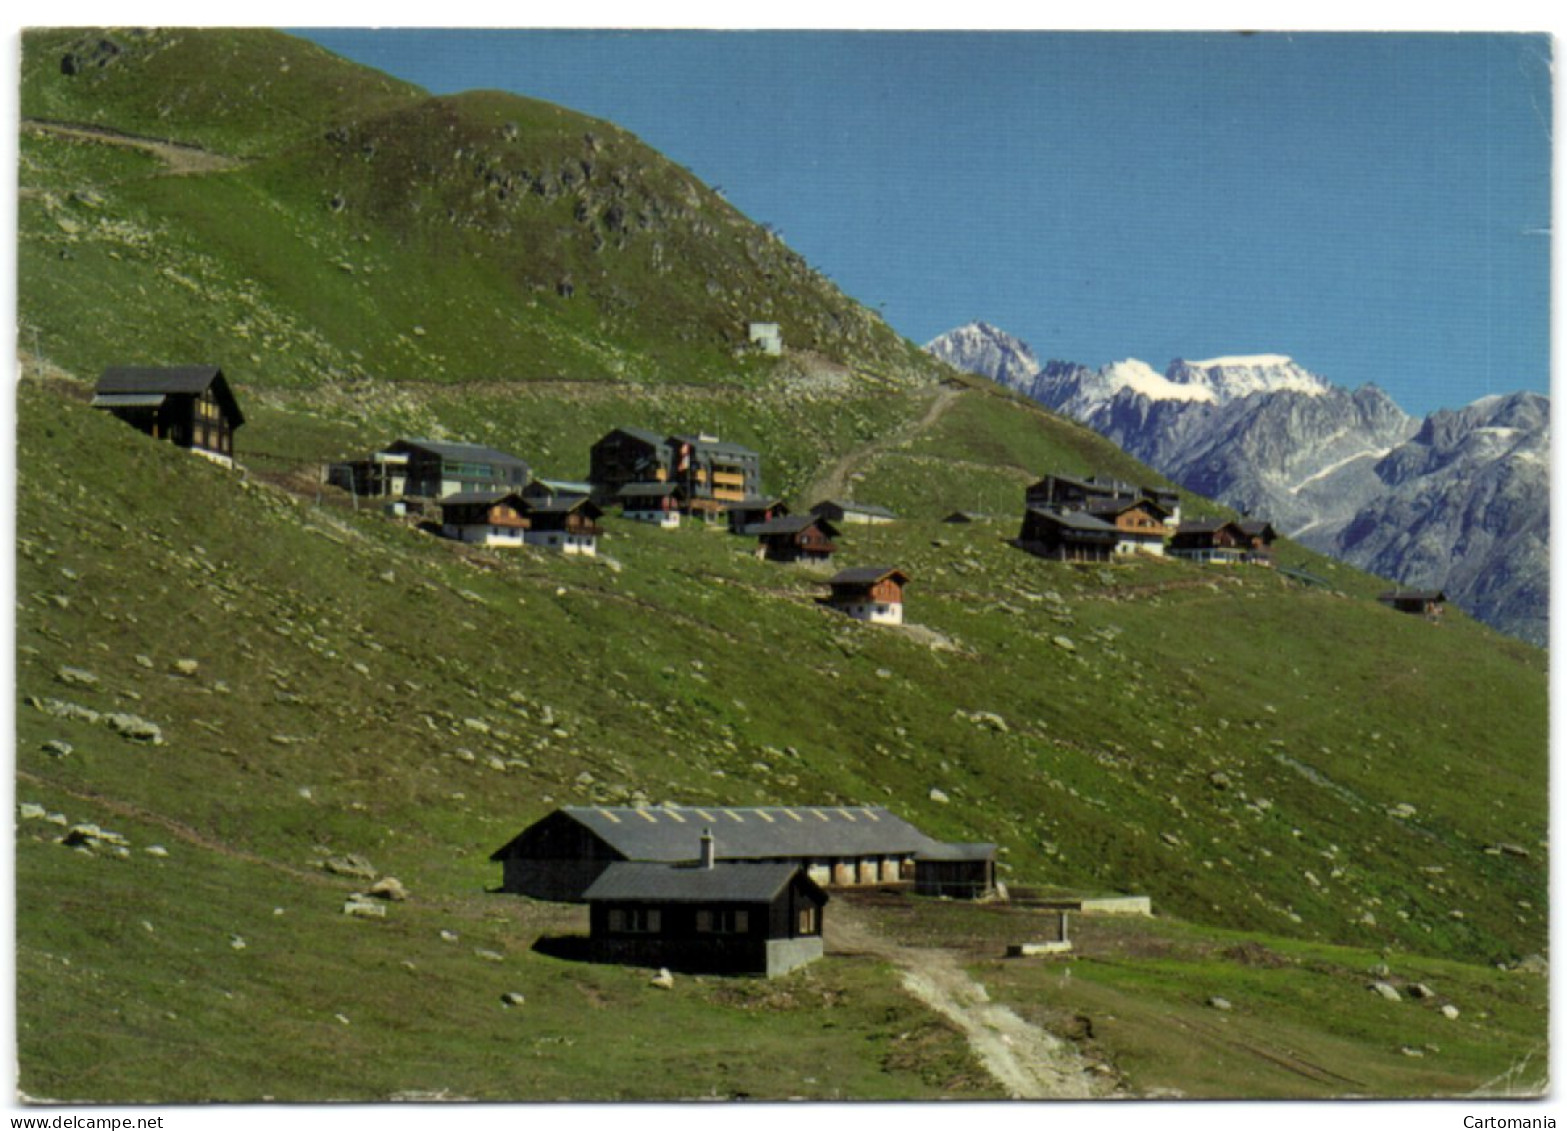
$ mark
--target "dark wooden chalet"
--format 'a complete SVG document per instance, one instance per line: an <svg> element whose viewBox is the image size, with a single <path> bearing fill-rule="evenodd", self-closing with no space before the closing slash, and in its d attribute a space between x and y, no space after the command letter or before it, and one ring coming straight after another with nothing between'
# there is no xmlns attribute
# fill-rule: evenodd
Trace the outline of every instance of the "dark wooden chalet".
<svg viewBox="0 0 1567 1131"><path fill-rule="evenodd" d="M1111 485L1064 475L1049 474L1025 489L1025 502L1027 507L1043 509L1070 510L1082 510L1091 500L1112 498L1118 493Z"/></svg>
<svg viewBox="0 0 1567 1131"><path fill-rule="evenodd" d="M785 516L745 528L744 533L758 537L757 557L769 561L782 562L827 563L837 548L833 541L840 533L828 520L812 515Z"/></svg>
<svg viewBox="0 0 1567 1131"><path fill-rule="evenodd" d="M691 973L733 973L777 976L823 956L822 915L829 896L797 864L740 862L710 859L692 864L625 862L612 863L585 892L590 918L590 951L596 961L665 968Z"/></svg>
<svg viewBox="0 0 1567 1131"><path fill-rule="evenodd" d="M596 521L603 516L600 507L588 497L572 496L546 500L520 499L522 515L529 524L524 536L525 543L560 550L568 554L595 556L597 539L603 530Z"/></svg>
<svg viewBox="0 0 1567 1131"><path fill-rule="evenodd" d="M624 486L634 483L661 483L669 480L672 463L672 454L666 438L656 433L636 428L616 428L600 439L591 447L589 480L593 486L595 499L602 503L613 501Z"/></svg>
<svg viewBox="0 0 1567 1131"><path fill-rule="evenodd" d="M453 494L440 500L443 536L473 544L501 546L523 546L531 523L525 515L528 503L519 492L488 491Z"/></svg>
<svg viewBox="0 0 1567 1131"><path fill-rule="evenodd" d="M787 516L791 512L789 507L782 499L760 498L751 498L727 504L725 511L731 533L745 533L749 527L760 525L775 519Z"/></svg>
<svg viewBox="0 0 1567 1131"><path fill-rule="evenodd" d="M857 619L875 623L901 624L903 619L903 592L909 578L902 570L888 566L854 567L841 571L827 581L832 591L826 602L829 606Z"/></svg>
<svg viewBox="0 0 1567 1131"><path fill-rule="evenodd" d="M1144 497L1117 496L1113 498L1091 500L1084 509L1086 513L1115 527L1117 534L1115 552L1124 554L1140 552L1163 556L1168 531L1166 521L1168 516L1163 507Z"/></svg>
<svg viewBox="0 0 1567 1131"><path fill-rule="evenodd" d="M1106 562L1111 560L1119 539L1119 533L1114 525L1080 511L1060 512L1031 507L1026 510L1017 545L1039 556L1055 560L1081 562Z"/></svg>
<svg viewBox="0 0 1567 1131"><path fill-rule="evenodd" d="M1246 562L1253 543L1234 521L1214 518L1187 520L1179 525L1169 544L1168 553L1173 556L1204 563L1235 564Z"/></svg>
<svg viewBox="0 0 1567 1131"><path fill-rule="evenodd" d="M502 890L546 900L579 901L607 867L620 860L666 864L688 863L697 858L701 831L712 829L723 859L786 863L802 868L820 886L867 887L913 883L916 855L935 847L935 841L885 808L864 806L716 808L688 807L611 808L584 806L558 809L527 828L490 856L503 867Z"/></svg>
<svg viewBox="0 0 1567 1131"><path fill-rule="evenodd" d="M1396 590L1378 595L1378 600L1398 612L1436 617L1441 616L1445 610L1446 596L1442 590Z"/></svg>
<svg viewBox="0 0 1567 1131"><path fill-rule="evenodd" d="M679 525L685 497L684 489L677 483L666 482L662 483L630 483L621 488L617 496L623 517L637 521L648 522L664 527L675 527Z"/></svg>
<svg viewBox="0 0 1567 1131"><path fill-rule="evenodd" d="M185 366L165 368L147 367L112 367L105 370L97 384L91 407L102 408L146 434L200 454L229 467L233 462L233 435L245 419L221 370L213 366Z"/></svg>
<svg viewBox="0 0 1567 1131"><path fill-rule="evenodd" d="M915 894L969 900L985 899L996 893L995 869L996 845L988 843L955 843L934 845L917 856L915 864Z"/></svg>

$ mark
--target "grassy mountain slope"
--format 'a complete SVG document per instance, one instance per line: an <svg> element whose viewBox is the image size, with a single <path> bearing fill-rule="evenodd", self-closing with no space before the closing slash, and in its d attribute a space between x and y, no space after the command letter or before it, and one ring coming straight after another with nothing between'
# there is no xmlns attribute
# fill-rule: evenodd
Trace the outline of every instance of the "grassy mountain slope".
<svg viewBox="0 0 1567 1131"><path fill-rule="evenodd" d="M485 894L500 877L488 853L562 803L883 803L942 838L997 841L1007 883L1145 894L1191 927L1329 948L1346 972L1370 954L1436 956L1499 1004L1444 1088L1481 1083L1543 1037L1540 992L1491 970L1546 947L1545 658L1456 614L1437 626L1377 606L1381 582L1291 546L1280 555L1330 586L1159 560L1082 568L1042 562L1012 549L1023 484L1047 470L1158 479L1085 429L922 357L689 177L613 127L505 95L432 100L364 78L330 78L355 93L344 107L310 97L310 123L241 147L244 124L185 103L160 133L246 154L244 165L173 176L161 151L46 130L23 137L20 303L30 376L18 391L18 801L125 834L129 853L59 844L66 830L28 809L17 832L19 1040L26 1092L88 1098L362 1098L428 1090L487 1097L993 1095L955 1030L916 1008L878 961L835 957L767 989L697 978L652 1001L638 972L590 967L537 940L581 931L581 911ZM845 534L843 565L896 562L912 574L908 629L874 630L819 608L820 574L757 563L743 540L694 528L662 533L610 518L601 561L475 550L439 540L315 486L322 461L413 433L496 443L553 475L584 476L590 440L619 424L715 432L761 449L767 486L805 505L820 485L898 508L904 522ZM223 364L247 409L236 476L151 441L86 406L88 384L104 364L200 360ZM38 63L61 45L29 37L24 112L150 132L129 51L88 92ZM341 914L355 882L319 864L353 852L413 892L381 922ZM282 50L277 36L229 33L156 35L161 61ZM754 314L783 322L790 357L736 357L735 337ZM161 745L121 737L102 715L127 711L160 727ZM517 1078L517 1016L499 998L525 992L531 1072ZM1340 1034L1396 1077L1382 1029ZM1102 967L1114 990L1165 976L1136 963ZM967 527L939 522L958 507L1005 516ZM1007 976L1024 1000L1047 989Z"/></svg>

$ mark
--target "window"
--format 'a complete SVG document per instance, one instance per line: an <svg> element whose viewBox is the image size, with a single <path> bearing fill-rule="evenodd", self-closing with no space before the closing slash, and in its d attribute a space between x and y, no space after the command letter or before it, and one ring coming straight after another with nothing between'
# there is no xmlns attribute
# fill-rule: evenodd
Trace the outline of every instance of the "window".
<svg viewBox="0 0 1567 1131"><path fill-rule="evenodd" d="M613 933L659 933L661 929L661 914L658 908L615 908L608 911L608 930Z"/></svg>
<svg viewBox="0 0 1567 1131"><path fill-rule="evenodd" d="M818 932L818 915L817 908L813 906L807 906L799 909L797 921L797 935L812 935Z"/></svg>
<svg viewBox="0 0 1567 1131"><path fill-rule="evenodd" d="M730 934L743 934L749 932L749 912L743 909L720 909L716 910L697 910L695 926L698 933Z"/></svg>

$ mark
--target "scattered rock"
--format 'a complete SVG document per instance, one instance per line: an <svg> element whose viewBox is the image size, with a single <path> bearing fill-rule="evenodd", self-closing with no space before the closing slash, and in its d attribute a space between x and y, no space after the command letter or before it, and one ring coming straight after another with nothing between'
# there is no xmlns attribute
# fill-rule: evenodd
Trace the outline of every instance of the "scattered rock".
<svg viewBox="0 0 1567 1131"><path fill-rule="evenodd" d="M522 1006L525 1002L525 997L522 993L514 992L508 992L501 995L501 1000L503 1004L509 1007Z"/></svg>
<svg viewBox="0 0 1567 1131"><path fill-rule="evenodd" d="M171 667L174 673L186 677L194 677L199 671L200 664L196 659L183 658L175 660Z"/></svg>
<svg viewBox="0 0 1567 1131"><path fill-rule="evenodd" d="M1434 991L1429 987L1422 983L1412 983L1406 988L1411 997L1418 999L1428 999L1435 996Z"/></svg>
<svg viewBox="0 0 1567 1131"><path fill-rule="evenodd" d="M670 971L666 968L661 968L655 976L651 979L650 984L655 987L666 989L672 989L674 986L674 978Z"/></svg>
<svg viewBox="0 0 1567 1131"><path fill-rule="evenodd" d="M1442 1006L1440 1010L1443 1016L1449 1020L1456 1020L1460 1017L1460 1012L1457 1007L1449 1003Z"/></svg>
<svg viewBox="0 0 1567 1131"><path fill-rule="evenodd" d="M382 918L386 917L386 908L383 903L375 900L362 893L353 893L343 905L343 914L358 917Z"/></svg>
<svg viewBox="0 0 1567 1131"><path fill-rule="evenodd" d="M51 740L44 743L41 748L46 753L56 757L64 757L70 755L75 748L71 744L62 740Z"/></svg>
<svg viewBox="0 0 1567 1131"><path fill-rule="evenodd" d="M56 673L56 678L63 683L76 686L96 686L99 682L99 678L92 672L79 668L62 666Z"/></svg>
<svg viewBox="0 0 1567 1131"><path fill-rule="evenodd" d="M1206 1004L1211 1008L1221 1011L1230 1011L1232 1008L1232 1003L1227 999L1221 996L1212 996L1207 999Z"/></svg>
<svg viewBox="0 0 1567 1131"><path fill-rule="evenodd" d="M321 863L322 869L330 873L351 878L373 880L378 876L373 865L365 858L355 853L344 856L329 857Z"/></svg>
<svg viewBox="0 0 1567 1131"><path fill-rule="evenodd" d="M161 727L137 715L124 713L112 713L104 717L104 722L114 731L127 739L152 745L161 745L163 741Z"/></svg>
<svg viewBox="0 0 1567 1131"><path fill-rule="evenodd" d="M141 667L147 669L152 669L154 666L154 662L149 656L142 654L137 654L134 658L136 664Z"/></svg>
<svg viewBox="0 0 1567 1131"><path fill-rule="evenodd" d="M44 819L46 812L44 807L35 803L24 802L19 805L19 814L21 819L26 820Z"/></svg>
<svg viewBox="0 0 1567 1131"><path fill-rule="evenodd" d="M478 957L487 961L498 962L503 962L505 956L501 953L493 950L479 948L481 949L475 949L474 954Z"/></svg>
<svg viewBox="0 0 1567 1131"><path fill-rule="evenodd" d="M1544 976L1548 973L1548 964L1546 959L1538 954L1531 954L1513 964L1511 969L1518 972L1533 974Z"/></svg>
<svg viewBox="0 0 1567 1131"><path fill-rule="evenodd" d="M443 941L450 942L454 942L459 941L461 935L447 929L442 929L438 935Z"/></svg>
<svg viewBox="0 0 1567 1131"><path fill-rule="evenodd" d="M931 801L943 804L948 804L950 800L947 794L939 788L931 788L928 797Z"/></svg>
<svg viewBox="0 0 1567 1131"><path fill-rule="evenodd" d="M408 893L405 887L396 877L387 876L382 878L369 888L367 894L373 897L393 902L401 902L408 900Z"/></svg>
<svg viewBox="0 0 1567 1131"><path fill-rule="evenodd" d="M246 940L242 937L237 935L231 935L229 940L231 948L235 950L243 950L247 948Z"/></svg>
<svg viewBox="0 0 1567 1131"><path fill-rule="evenodd" d="M163 846L154 844L146 847L144 850L145 854L158 858L166 858L169 854L168 850Z"/></svg>
<svg viewBox="0 0 1567 1131"><path fill-rule="evenodd" d="M1052 643L1057 647L1068 652L1076 652L1076 645L1071 639L1063 635L1058 635L1053 638Z"/></svg>
<svg viewBox="0 0 1567 1131"><path fill-rule="evenodd" d="M1387 982L1378 980L1373 983L1368 987L1389 1001L1403 1001L1402 997L1397 988Z"/></svg>

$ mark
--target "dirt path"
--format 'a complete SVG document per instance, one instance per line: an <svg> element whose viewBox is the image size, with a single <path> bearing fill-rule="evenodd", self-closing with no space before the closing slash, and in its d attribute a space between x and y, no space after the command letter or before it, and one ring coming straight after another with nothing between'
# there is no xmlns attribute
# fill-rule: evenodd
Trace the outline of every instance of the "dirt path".
<svg viewBox="0 0 1567 1131"><path fill-rule="evenodd" d="M920 419L898 430L847 453L821 474L803 496L812 499L842 499L851 497L848 487L850 477L856 465L864 462L890 446L929 429L950 409L960 395L967 390L943 384L938 386L931 403Z"/></svg>
<svg viewBox="0 0 1567 1131"><path fill-rule="evenodd" d="M37 119L24 119L20 127L25 131L138 149L160 158L168 167L169 174L190 175L222 171L239 166L242 162L238 159L190 145L167 140L127 134L107 128L84 124L55 122Z"/></svg>
<svg viewBox="0 0 1567 1131"><path fill-rule="evenodd" d="M830 953L871 955L900 967L905 990L958 1026L986 1071L1015 1099L1086 1099L1104 1096L1114 1088L1111 1080L1092 1072L1072 1044L1022 1019L1005 1006L991 1002L983 985L967 975L955 953L946 950L903 946L877 935L847 901L838 901L826 926L826 943Z"/></svg>

